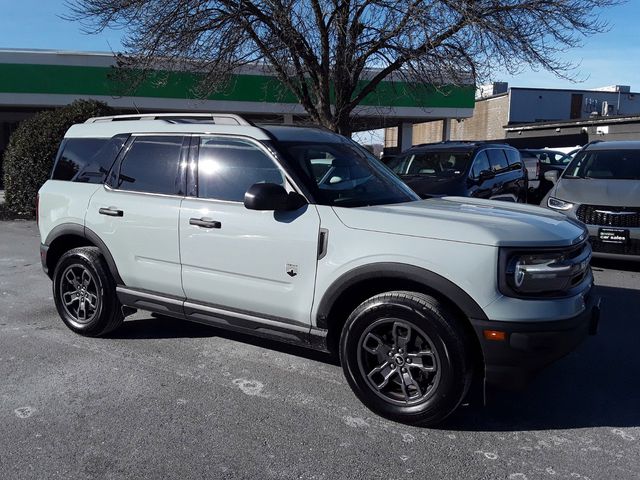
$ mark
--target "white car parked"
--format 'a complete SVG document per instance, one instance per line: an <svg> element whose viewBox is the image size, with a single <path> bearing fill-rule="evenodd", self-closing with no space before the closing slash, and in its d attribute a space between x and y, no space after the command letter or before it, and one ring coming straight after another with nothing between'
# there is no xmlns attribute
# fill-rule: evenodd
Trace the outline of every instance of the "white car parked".
<svg viewBox="0 0 640 480"><path fill-rule="evenodd" d="M584 226L560 214L531 206L466 198L421 199L367 151L349 139L321 129L286 126L255 126L234 115L163 114L95 118L69 129L61 145L51 177L39 191L39 222L42 265L52 279L55 303L62 319L71 330L89 336L105 335L119 327L127 314L140 309L339 353L345 375L354 392L371 410L392 420L429 426L445 418L458 407L476 378L477 384L522 385L535 371L572 350L597 324L598 310L590 267L591 251Z"/></svg>

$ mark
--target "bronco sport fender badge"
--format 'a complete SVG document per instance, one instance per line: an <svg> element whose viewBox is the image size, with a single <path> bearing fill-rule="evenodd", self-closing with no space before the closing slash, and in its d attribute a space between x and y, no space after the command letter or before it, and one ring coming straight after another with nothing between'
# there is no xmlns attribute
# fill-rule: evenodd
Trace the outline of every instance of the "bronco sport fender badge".
<svg viewBox="0 0 640 480"><path fill-rule="evenodd" d="M295 277L298 273L298 265L292 264L286 264L286 273L291 277Z"/></svg>

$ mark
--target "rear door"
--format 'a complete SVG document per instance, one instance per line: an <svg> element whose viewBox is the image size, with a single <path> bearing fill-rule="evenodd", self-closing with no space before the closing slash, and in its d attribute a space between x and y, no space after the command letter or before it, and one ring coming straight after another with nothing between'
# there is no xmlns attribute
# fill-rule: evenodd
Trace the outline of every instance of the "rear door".
<svg viewBox="0 0 640 480"><path fill-rule="evenodd" d="M510 193L512 193L518 202L526 203L527 199L527 192L529 187L528 174L521 156L520 152L514 148L505 148L504 152L507 158L510 170L514 176L514 178L510 183Z"/></svg>
<svg viewBox="0 0 640 480"><path fill-rule="evenodd" d="M492 171L495 175L490 199L513 201L514 203L517 199L516 193L517 191L517 182L521 175L521 172L516 172L511 170L504 149L498 148L489 148L485 150L487 154Z"/></svg>
<svg viewBox="0 0 640 480"><path fill-rule="evenodd" d="M179 135L133 135L113 167L106 185L95 193L90 200L85 220L86 227L96 233L105 244L114 258L119 273L126 286L183 298L184 294L181 284L181 273L178 243L178 224L180 205L185 193L185 163L189 138Z"/></svg>
<svg viewBox="0 0 640 480"><path fill-rule="evenodd" d="M193 180L196 187L192 195L184 200L180 214L180 246L182 265L182 281L187 299L185 313L196 321L204 315L231 318L230 323L253 319L259 319L309 327L316 272L320 219L315 205L306 205L298 210L290 212L256 211L246 209L243 202L245 193L251 185L262 182L279 184L291 191L292 187L286 175L267 150L260 144L248 138L225 136L203 136L192 140L199 159Z"/></svg>

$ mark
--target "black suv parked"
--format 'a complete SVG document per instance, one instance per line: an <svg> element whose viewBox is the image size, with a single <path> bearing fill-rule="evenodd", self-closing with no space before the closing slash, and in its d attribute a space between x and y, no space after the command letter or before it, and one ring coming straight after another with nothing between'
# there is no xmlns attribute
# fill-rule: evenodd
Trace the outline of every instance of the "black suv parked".
<svg viewBox="0 0 640 480"><path fill-rule="evenodd" d="M444 142L440 143L416 145L390 161L387 165L397 174L417 193L424 198L448 195L477 197L481 198L522 202L527 201L528 178L518 150L507 145L477 142Z"/></svg>

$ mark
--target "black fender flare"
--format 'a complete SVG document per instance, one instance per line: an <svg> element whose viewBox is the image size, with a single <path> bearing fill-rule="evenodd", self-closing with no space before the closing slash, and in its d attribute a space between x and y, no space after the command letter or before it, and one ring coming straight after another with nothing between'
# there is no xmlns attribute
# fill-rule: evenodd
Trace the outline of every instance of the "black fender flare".
<svg viewBox="0 0 640 480"><path fill-rule="evenodd" d="M394 278L413 281L421 284L446 298L457 306L469 319L480 320L489 320L479 304L461 288L451 281L440 275L428 270L408 264L388 262L382 262L357 267L339 277L332 283L323 296L320 302L316 317L317 326L324 329L328 328L328 317L331 310L336 301L344 291L360 282L378 278Z"/></svg>
<svg viewBox="0 0 640 480"><path fill-rule="evenodd" d="M116 264L112 255L107 246L95 232L81 224L75 223L63 223L53 228L46 237L44 245L46 251L56 239L62 236L69 235L74 235L84 238L97 247L103 256L111 273L117 284L123 286L125 285L119 274ZM53 272L47 272L51 275Z"/></svg>

